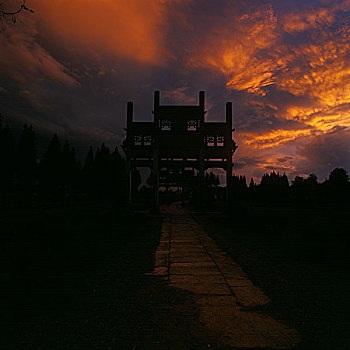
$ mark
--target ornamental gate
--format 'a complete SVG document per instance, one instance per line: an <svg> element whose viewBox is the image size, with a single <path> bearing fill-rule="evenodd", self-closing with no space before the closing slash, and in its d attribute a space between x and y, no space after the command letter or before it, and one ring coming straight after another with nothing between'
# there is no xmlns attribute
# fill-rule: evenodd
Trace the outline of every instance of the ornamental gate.
<svg viewBox="0 0 350 350"><path fill-rule="evenodd" d="M126 137L122 146L126 156L126 163L128 175L128 202L132 203L131 188L131 168L136 167L147 167L152 170L153 198L154 209L159 207L159 187L165 186L183 187L187 169L195 169L198 173L196 177L199 194L198 198L200 206L203 193L204 177L205 170L209 168L223 168L226 172L227 195L229 196L232 178L232 157L237 147L232 137L232 102L226 102L226 122L205 122L205 91L199 91L199 105L187 106L160 105L160 91L154 91L154 122L133 122L133 102L127 102L127 120Z"/></svg>

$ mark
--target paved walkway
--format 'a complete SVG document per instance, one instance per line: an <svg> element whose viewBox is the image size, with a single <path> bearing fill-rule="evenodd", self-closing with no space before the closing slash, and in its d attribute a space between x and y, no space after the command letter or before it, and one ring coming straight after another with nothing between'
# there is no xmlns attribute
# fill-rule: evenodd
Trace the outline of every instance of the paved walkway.
<svg viewBox="0 0 350 350"><path fill-rule="evenodd" d="M204 231L193 218L190 212L176 205L171 205L162 208L165 215L162 226L162 236L156 254L154 271L152 275L160 276L167 281L170 287L178 288L193 293L199 312L199 320L204 327L216 333L220 341L226 347L288 349L292 348L301 341L298 332L263 312L259 312L260 307L268 304L270 300L258 287L253 285L239 265L232 260Z"/></svg>

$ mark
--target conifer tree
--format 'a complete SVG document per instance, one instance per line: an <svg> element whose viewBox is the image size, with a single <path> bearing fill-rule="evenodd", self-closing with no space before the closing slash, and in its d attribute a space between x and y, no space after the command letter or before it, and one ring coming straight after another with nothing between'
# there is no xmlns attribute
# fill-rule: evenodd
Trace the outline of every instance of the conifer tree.
<svg viewBox="0 0 350 350"><path fill-rule="evenodd" d="M92 193L94 189L94 183L95 175L94 173L95 169L95 160L93 150L91 146L90 145L85 161L82 171L82 177L84 189L87 193Z"/></svg>
<svg viewBox="0 0 350 350"><path fill-rule="evenodd" d="M29 195L33 192L36 180L37 170L37 154L35 142L35 134L33 130L32 126L24 125L21 136L19 142L17 146L16 155L16 176L17 188L19 191Z"/></svg>
<svg viewBox="0 0 350 350"><path fill-rule="evenodd" d="M40 186L42 193L47 194L53 195L57 195L62 189L63 178L62 165L62 148L59 140L57 134L54 135L49 144L46 152L43 157L40 168Z"/></svg>
<svg viewBox="0 0 350 350"><path fill-rule="evenodd" d="M335 168L330 174L328 179L327 181L330 185L338 187L343 186L345 185L346 187L349 183L349 176L344 168Z"/></svg>
<svg viewBox="0 0 350 350"><path fill-rule="evenodd" d="M67 140L62 149L62 180L65 192L68 194L71 193L77 180L79 169L76 157L74 148L69 145Z"/></svg>
<svg viewBox="0 0 350 350"><path fill-rule="evenodd" d="M125 162L123 158L121 156L118 150L117 146L114 151L111 155L111 167L112 181L115 194L119 197L122 198L126 188L126 180L127 182L126 175Z"/></svg>
<svg viewBox="0 0 350 350"><path fill-rule="evenodd" d="M11 131L8 126L3 127L2 125L1 114L0 116L0 163L1 167L0 178L0 193L7 192L11 191L13 184L14 167L15 155L15 142Z"/></svg>

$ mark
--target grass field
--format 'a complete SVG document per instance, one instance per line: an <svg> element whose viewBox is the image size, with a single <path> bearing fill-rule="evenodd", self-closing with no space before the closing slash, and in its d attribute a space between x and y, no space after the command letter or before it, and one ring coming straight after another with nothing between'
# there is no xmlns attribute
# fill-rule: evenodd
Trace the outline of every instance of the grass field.
<svg viewBox="0 0 350 350"><path fill-rule="evenodd" d="M126 208L109 201L75 201L67 203L33 203L29 206L12 205L2 210L0 219L2 260L1 267L1 328L6 331L0 344L3 349L104 349L111 348L130 349L137 344L142 347L146 342L151 350L154 343L174 350L186 343L188 349L201 349L200 339L191 339L189 328L205 331L198 322L196 310L190 296L181 291L171 290L164 284L145 278L145 272L151 271L155 252L159 239L162 216L131 212ZM342 350L350 348L349 330L349 256L348 235L350 231L350 218L346 209L247 205L238 206L228 213L221 210L196 216L211 236L240 264L252 281L273 300L264 311L300 330L304 341L301 350L323 349ZM154 306L163 303L189 304L186 318L172 310ZM177 320L175 326L165 320L169 319Z"/></svg>
<svg viewBox="0 0 350 350"><path fill-rule="evenodd" d="M211 213L198 216L208 231L233 257L242 267L251 279L271 297L272 303L267 312L274 313L299 330L304 338L303 349L350 349L349 323L350 261L349 248L350 216L348 210L332 208L298 208L285 206L271 206L243 205L235 208L230 214Z"/></svg>
<svg viewBox="0 0 350 350"><path fill-rule="evenodd" d="M113 304L115 309L125 310L124 306L143 284L144 273L152 269L154 254L159 238L161 217L148 216L144 214L136 214L112 202L82 202L33 204L29 207L17 206L3 210L0 218L2 259L1 268L1 326L6 336L1 338L0 347L4 349L41 349L72 348L79 346L93 349L101 337L106 337L106 330L97 325L87 328L85 324L81 324L82 320L99 317L103 318L107 312L106 306ZM113 318L113 324L123 324L125 320L119 312L120 319ZM136 318L122 327L131 327L130 323L138 322ZM107 332L110 339L112 332Z"/></svg>

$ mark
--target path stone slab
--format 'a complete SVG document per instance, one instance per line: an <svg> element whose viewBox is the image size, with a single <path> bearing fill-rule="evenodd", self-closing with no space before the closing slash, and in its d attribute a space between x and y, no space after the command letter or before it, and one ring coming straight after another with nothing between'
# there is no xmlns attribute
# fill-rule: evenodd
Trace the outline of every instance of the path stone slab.
<svg viewBox="0 0 350 350"><path fill-rule="evenodd" d="M162 250L158 248L158 249L155 254L156 259L158 257L156 256L165 255L169 255L169 250Z"/></svg>
<svg viewBox="0 0 350 350"><path fill-rule="evenodd" d="M212 262L214 261L204 261L198 260L200 261L192 262L173 262L171 265L171 267L184 267L203 268L207 268L205 267L211 268L215 268L216 270L216 265Z"/></svg>
<svg viewBox="0 0 350 350"><path fill-rule="evenodd" d="M231 287L231 288L241 305L248 307L253 307L265 305L269 303L270 299L257 287L253 285L246 287Z"/></svg>
<svg viewBox="0 0 350 350"><path fill-rule="evenodd" d="M217 265L220 270L224 275L231 276L236 276L237 278L241 278L246 277L246 276L242 269L237 266L233 264L223 264L217 263ZM214 260L215 262L215 259Z"/></svg>
<svg viewBox="0 0 350 350"><path fill-rule="evenodd" d="M293 349L301 340L300 336L296 330L287 326L264 313L252 312L252 308L268 304L270 300L261 289L254 285L239 265L224 251L218 247L216 243L193 218L190 212L176 205L164 207L163 212L165 216L162 226L162 235L158 249L155 255L156 265L152 275L167 281L169 288L173 288L176 292L167 305L157 306L166 313L166 308L176 311L177 317L164 320L171 326L175 326L186 318L194 317L191 312L199 311L199 322L207 329L217 335L223 348L246 348Z"/></svg>
<svg viewBox="0 0 350 350"><path fill-rule="evenodd" d="M211 260L211 258L209 254L205 251L195 252L175 251L171 250L170 253L170 257L171 259L175 258L188 259L203 259L207 258Z"/></svg>
<svg viewBox="0 0 350 350"><path fill-rule="evenodd" d="M158 247L157 252L158 250L161 251L169 251L170 247L170 243L168 242L161 242Z"/></svg>
<svg viewBox="0 0 350 350"><path fill-rule="evenodd" d="M200 239L199 241L196 237L190 238L192 237L174 237L173 234L171 238L172 244L179 245L183 244L184 245L193 243L192 244L198 245L199 242L200 244ZM179 242L175 242L177 241L181 241ZM185 242L181 242L182 241L186 241Z"/></svg>
<svg viewBox="0 0 350 350"><path fill-rule="evenodd" d="M191 275L206 275L210 274L217 275L221 275L217 268L215 267L201 267L181 266L177 267L172 264L170 266L170 274Z"/></svg>
<svg viewBox="0 0 350 350"><path fill-rule="evenodd" d="M179 255L174 257L170 256L170 262L173 263L179 263L183 262L196 263L196 262L201 263L212 263L213 261L210 257L209 255L201 257L183 256Z"/></svg>
<svg viewBox="0 0 350 350"><path fill-rule="evenodd" d="M225 283L225 281L222 275L194 275L190 277L192 282L197 284L204 283ZM188 281L189 278L188 275L170 275L169 279L170 283L179 283Z"/></svg>
<svg viewBox="0 0 350 350"><path fill-rule="evenodd" d="M212 306L223 307L228 308L237 307L237 301L235 297L231 295L229 296L214 296L210 295L212 296L201 296L197 297L196 301L197 305L202 306Z"/></svg>
<svg viewBox="0 0 350 350"><path fill-rule="evenodd" d="M228 275L225 275L226 280L227 284L231 287L252 287L253 285L253 283L249 280L247 278L234 276L230 278Z"/></svg>
<svg viewBox="0 0 350 350"><path fill-rule="evenodd" d="M185 243L181 242L171 242L171 248L173 249L177 249L193 251L193 249L203 249L204 247L200 243L190 242Z"/></svg>
<svg viewBox="0 0 350 350"><path fill-rule="evenodd" d="M177 254L182 253L180 254L187 253L191 254L194 253L206 253L206 251L204 247L196 246L198 247L193 246L190 250L188 247L175 247L171 246L170 248L170 252L173 254Z"/></svg>
<svg viewBox="0 0 350 350"><path fill-rule="evenodd" d="M184 281L186 282L181 282L171 283L168 285L178 288L186 290L196 294L213 295L232 295L231 291L225 283L194 283L191 281Z"/></svg>
<svg viewBox="0 0 350 350"><path fill-rule="evenodd" d="M165 267L155 266L154 271L151 273L147 273L147 275L162 276L168 276L168 267Z"/></svg>
<svg viewBox="0 0 350 350"><path fill-rule="evenodd" d="M155 262L155 266L159 266L168 267L169 263L169 256L167 255L160 255L156 257Z"/></svg>

